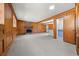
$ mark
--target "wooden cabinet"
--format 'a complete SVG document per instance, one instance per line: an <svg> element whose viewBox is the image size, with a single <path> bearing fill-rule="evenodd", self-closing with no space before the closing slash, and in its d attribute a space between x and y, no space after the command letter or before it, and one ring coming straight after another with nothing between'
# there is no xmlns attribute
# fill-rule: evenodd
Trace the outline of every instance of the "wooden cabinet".
<svg viewBox="0 0 79 59"><path fill-rule="evenodd" d="M64 38L63 36L65 42L72 43L70 44L75 44L76 42L76 40L75 35L76 37L75 32L75 15L73 14L71 14L64 17L64 22L63 26L64 24L63 29L63 34Z"/></svg>

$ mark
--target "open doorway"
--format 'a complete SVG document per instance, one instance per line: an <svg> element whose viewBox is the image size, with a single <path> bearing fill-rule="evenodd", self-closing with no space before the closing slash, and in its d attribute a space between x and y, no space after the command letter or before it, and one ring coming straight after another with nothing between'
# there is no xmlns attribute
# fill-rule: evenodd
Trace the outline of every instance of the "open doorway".
<svg viewBox="0 0 79 59"><path fill-rule="evenodd" d="M57 39L62 41L63 39L63 18L59 18L58 20L57 18Z"/></svg>

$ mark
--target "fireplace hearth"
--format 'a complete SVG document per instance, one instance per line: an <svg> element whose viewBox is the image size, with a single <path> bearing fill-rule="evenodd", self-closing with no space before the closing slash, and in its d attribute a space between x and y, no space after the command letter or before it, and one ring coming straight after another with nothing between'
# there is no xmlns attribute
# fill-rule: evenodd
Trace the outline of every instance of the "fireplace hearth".
<svg viewBox="0 0 79 59"><path fill-rule="evenodd" d="M26 32L28 33L32 33L32 29L27 29Z"/></svg>

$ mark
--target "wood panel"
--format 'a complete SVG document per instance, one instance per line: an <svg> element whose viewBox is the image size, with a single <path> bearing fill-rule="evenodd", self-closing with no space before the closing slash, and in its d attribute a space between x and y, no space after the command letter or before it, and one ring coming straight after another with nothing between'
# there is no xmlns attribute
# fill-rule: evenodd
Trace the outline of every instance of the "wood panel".
<svg viewBox="0 0 79 59"><path fill-rule="evenodd" d="M57 38L56 25L56 21L54 20L61 18L63 18L65 16L74 14L75 16L75 8L73 8L71 9L66 11L53 16L47 18L39 22L38 23L50 20L52 20L53 18L54 22L54 38L56 39Z"/></svg>
<svg viewBox="0 0 79 59"><path fill-rule="evenodd" d="M32 26L32 33L37 33L38 31L38 23L34 23L33 21Z"/></svg>
<svg viewBox="0 0 79 59"><path fill-rule="evenodd" d="M18 35L23 34L27 33L26 32L26 22L25 21L17 20L17 27Z"/></svg>
<svg viewBox="0 0 79 59"><path fill-rule="evenodd" d="M53 29L53 24L48 24L49 29Z"/></svg>
<svg viewBox="0 0 79 59"><path fill-rule="evenodd" d="M17 29L17 19L16 14L13 8L12 4L9 4L10 8L11 8L12 16L12 23L13 21L12 26L13 24L12 29L12 39L15 40L16 39Z"/></svg>
<svg viewBox="0 0 79 59"><path fill-rule="evenodd" d="M46 32L46 25L45 25L41 23L32 23L32 29L33 33L45 32Z"/></svg>
<svg viewBox="0 0 79 59"><path fill-rule="evenodd" d="M15 40L16 38L17 32L17 28L14 28L13 26L12 33L12 39Z"/></svg>
<svg viewBox="0 0 79 59"><path fill-rule="evenodd" d="M39 23L38 26L38 32L46 32L46 25L45 25L41 23Z"/></svg>
<svg viewBox="0 0 79 59"><path fill-rule="evenodd" d="M75 7L76 5L76 49L78 56L79 54L79 3L76 3Z"/></svg>
<svg viewBox="0 0 79 59"><path fill-rule="evenodd" d="M4 51L4 31L3 33L4 29L3 31L3 25L0 24L0 54L1 56Z"/></svg>
<svg viewBox="0 0 79 59"><path fill-rule="evenodd" d="M2 3L0 3L0 24L4 24L4 4Z"/></svg>
<svg viewBox="0 0 79 59"><path fill-rule="evenodd" d="M54 34L54 38L57 39L57 35L56 26L56 20L54 20L53 30Z"/></svg>
<svg viewBox="0 0 79 59"><path fill-rule="evenodd" d="M0 3L0 55L2 55L4 51L4 4L2 3Z"/></svg>
<svg viewBox="0 0 79 59"><path fill-rule="evenodd" d="M64 17L64 21L63 26L64 24L63 29L63 34L64 38L63 36L65 42L72 43L70 44L75 44L76 43L75 34L75 15L73 14L69 15Z"/></svg>
<svg viewBox="0 0 79 59"><path fill-rule="evenodd" d="M13 14L13 24L12 35L13 38L11 39L15 40L16 39L17 29L17 20L14 13Z"/></svg>
<svg viewBox="0 0 79 59"><path fill-rule="evenodd" d="M0 41L0 56L3 52L3 41Z"/></svg>
<svg viewBox="0 0 79 59"><path fill-rule="evenodd" d="M13 41L14 38L15 40L16 34L16 29L13 27L16 27L12 25L17 25L12 23L16 23L13 21L15 20L16 22L16 16L14 12L11 4L7 3L3 4L5 3L0 3L0 16L1 14L0 19L0 55L5 55L7 53L8 49ZM13 13L15 17L14 16L15 19L13 19Z"/></svg>
<svg viewBox="0 0 79 59"><path fill-rule="evenodd" d="M4 43L5 51L6 51L12 42L12 31L13 21L13 17L11 9L9 5L10 4L5 4L4 8L5 6L5 17L4 30L5 38L4 39Z"/></svg>

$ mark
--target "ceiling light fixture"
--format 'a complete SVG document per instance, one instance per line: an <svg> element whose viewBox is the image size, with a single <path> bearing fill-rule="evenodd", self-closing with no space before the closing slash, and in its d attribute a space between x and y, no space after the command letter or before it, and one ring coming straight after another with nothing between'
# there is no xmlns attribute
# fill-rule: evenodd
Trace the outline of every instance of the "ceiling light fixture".
<svg viewBox="0 0 79 59"><path fill-rule="evenodd" d="M48 9L53 10L55 7L55 5L52 5L48 7L50 8Z"/></svg>

